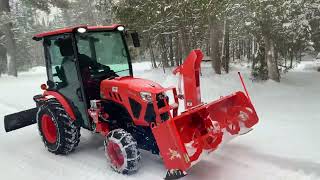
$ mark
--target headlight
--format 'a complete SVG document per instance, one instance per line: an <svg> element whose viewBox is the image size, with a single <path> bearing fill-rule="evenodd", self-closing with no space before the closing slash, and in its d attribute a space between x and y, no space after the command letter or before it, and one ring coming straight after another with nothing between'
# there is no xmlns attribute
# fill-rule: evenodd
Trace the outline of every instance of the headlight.
<svg viewBox="0 0 320 180"><path fill-rule="evenodd" d="M140 92L140 95L143 100L148 102L152 102L152 96L150 92Z"/></svg>
<svg viewBox="0 0 320 180"><path fill-rule="evenodd" d="M119 31L124 31L125 30L124 26L118 26L117 29Z"/></svg>
<svg viewBox="0 0 320 180"><path fill-rule="evenodd" d="M81 27L76 30L80 33L84 33L88 30L85 28Z"/></svg>

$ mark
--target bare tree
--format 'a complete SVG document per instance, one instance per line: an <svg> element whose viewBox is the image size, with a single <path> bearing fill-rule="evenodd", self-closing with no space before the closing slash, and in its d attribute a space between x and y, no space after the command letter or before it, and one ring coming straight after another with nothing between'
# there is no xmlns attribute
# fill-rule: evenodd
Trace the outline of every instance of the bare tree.
<svg viewBox="0 0 320 180"><path fill-rule="evenodd" d="M265 44L265 58L267 62L268 70L268 74L269 78L275 81L280 82L280 75L277 62L277 58L275 56L275 49L273 40L268 36L264 36Z"/></svg>
<svg viewBox="0 0 320 180"><path fill-rule="evenodd" d="M265 44L265 59L267 63L268 71L268 77L273 80L277 82L280 82L280 73L278 68L278 64L275 50L275 46L274 42L272 38L271 27L270 21L266 20L268 21L262 22L261 23L262 30L262 34Z"/></svg>
<svg viewBox="0 0 320 180"><path fill-rule="evenodd" d="M1 43L0 46L0 77L2 73L5 73L7 65L7 60L6 55L7 51L6 53L6 49ZM1 33L0 35L1 37Z"/></svg>
<svg viewBox="0 0 320 180"><path fill-rule="evenodd" d="M216 74L221 74L221 63L220 48L220 44L222 35L221 26L221 22L214 16L213 15L210 19L210 44L211 50L212 66L215 71Z"/></svg>
<svg viewBox="0 0 320 180"><path fill-rule="evenodd" d="M8 74L17 77L18 73L17 75L16 58L16 44L13 31L13 26L12 22L8 21L2 25L2 29L5 36L5 41L7 54L8 66ZM10 9L9 0L0 0L0 14L10 16Z"/></svg>
<svg viewBox="0 0 320 180"><path fill-rule="evenodd" d="M153 47L152 42L152 41L149 35L148 34L148 38L147 41L150 54L151 58L152 67L155 68L157 68L157 64L156 61Z"/></svg>
<svg viewBox="0 0 320 180"><path fill-rule="evenodd" d="M224 23L223 30L223 37L221 51L221 59L222 65L226 73L229 73L229 69L230 53L230 43L229 34L230 34L229 30L229 26L227 20L228 19L225 19L223 25Z"/></svg>

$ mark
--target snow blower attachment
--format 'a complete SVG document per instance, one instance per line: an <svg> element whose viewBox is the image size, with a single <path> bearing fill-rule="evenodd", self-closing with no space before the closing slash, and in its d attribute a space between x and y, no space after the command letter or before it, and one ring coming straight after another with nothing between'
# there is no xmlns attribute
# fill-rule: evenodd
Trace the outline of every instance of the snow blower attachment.
<svg viewBox="0 0 320 180"><path fill-rule="evenodd" d="M228 134L232 136L239 135L246 133L258 122L258 118L249 97L241 92L237 92L231 95L223 97L216 101L207 104L201 102L200 87L200 66L203 56L201 50L193 50L187 58L184 64L173 71L174 74L179 73L184 83L184 95L179 96L185 100L186 111L180 115L160 124L152 129L159 147L161 155L168 170L166 179L174 179L178 176L185 176L188 169L201 159L201 155L215 151L221 143L225 134ZM239 73L242 82L244 81ZM246 93L247 91L243 83Z"/></svg>
<svg viewBox="0 0 320 180"><path fill-rule="evenodd" d="M216 150L225 139L226 135L234 137L249 132L258 121L258 117L252 104L240 73L239 74L245 93L240 91L206 104L201 101L200 84L200 67L203 56L201 50L193 50L186 59L183 65L174 70L173 74L179 74L180 78L178 90L174 87L164 88L159 84L148 80L133 77L133 71L129 51L125 40L129 37L123 25L114 25L110 26L79 26L38 34L33 39L38 41L43 40L48 76L47 84L40 85L43 93L34 97L36 108L5 116L5 128L7 132L37 123L44 144L48 151L57 154L70 154L78 146L80 139L80 127L100 134L105 137L105 152L109 166L117 172L124 174L131 174L137 171L141 157L139 150L142 149L161 156L167 171L166 179L177 179L186 175L188 170L200 160L202 156ZM184 100L185 111L180 114L178 113L179 99ZM138 36L135 31L131 36L135 45L140 45ZM183 80L183 93L181 86ZM169 97L168 93L174 95Z"/></svg>

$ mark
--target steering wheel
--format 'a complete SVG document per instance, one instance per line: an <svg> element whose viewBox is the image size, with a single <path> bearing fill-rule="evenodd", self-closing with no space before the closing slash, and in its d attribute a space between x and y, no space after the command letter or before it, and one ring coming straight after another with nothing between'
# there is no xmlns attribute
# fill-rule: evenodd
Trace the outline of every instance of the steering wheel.
<svg viewBox="0 0 320 180"><path fill-rule="evenodd" d="M111 70L109 66L101 65L102 64L98 64L93 67L91 67L89 71L90 71L91 77L93 79L100 80L105 79L109 79L113 77L114 79L114 77L118 77L118 75L112 70Z"/></svg>

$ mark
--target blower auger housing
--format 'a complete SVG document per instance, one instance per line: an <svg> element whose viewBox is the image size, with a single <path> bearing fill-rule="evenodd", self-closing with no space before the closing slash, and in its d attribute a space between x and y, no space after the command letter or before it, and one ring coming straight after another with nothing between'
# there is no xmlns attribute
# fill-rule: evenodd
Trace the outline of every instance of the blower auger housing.
<svg viewBox="0 0 320 180"><path fill-rule="evenodd" d="M201 102L200 87L200 66L203 56L201 50L193 50L186 59L183 65L174 70L173 74L179 74L180 78L184 85L184 94L179 86L179 91L174 87L165 88L154 82L147 80L133 77L132 65L126 39L131 36L135 47L140 47L139 36L135 31L130 33L121 25L112 25L110 26L80 26L56 30L35 35L32 39L43 42L48 80L46 84L41 85L42 94L34 96L36 107L25 111L5 116L5 128L7 132L37 123L44 144L50 152L57 154L67 154L73 152L80 140L80 129L82 128L99 133L105 137L105 153L109 164L116 172L124 174L131 174L137 171L141 156L139 150L143 149L157 155L161 155L165 166L168 171L165 179L175 179L185 176L187 171L200 160L202 155L213 151L217 149L226 135L235 136L249 132L258 121L257 115L246 90L246 94L240 91L221 98L213 102L205 103ZM178 113L179 99L184 99L185 112Z"/></svg>

